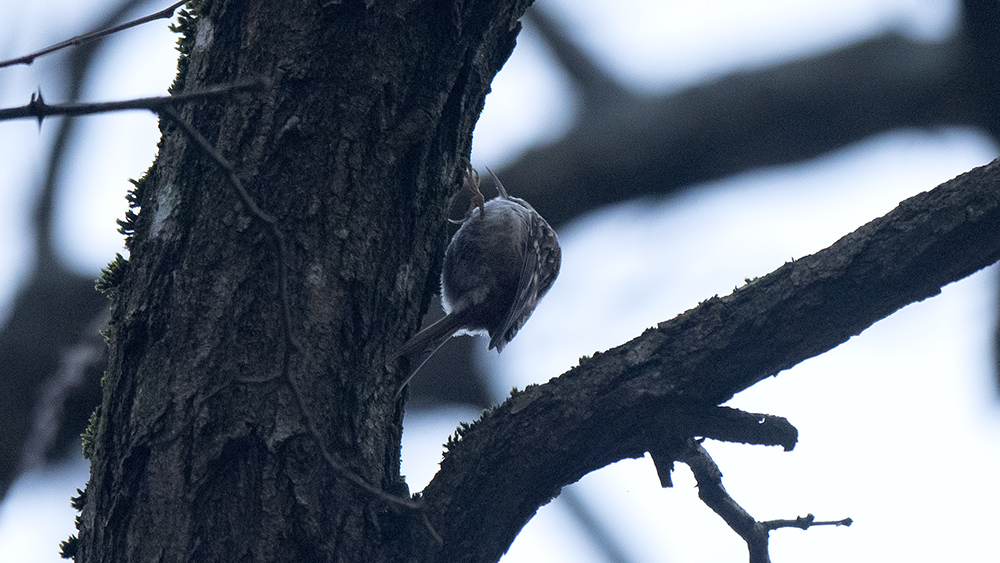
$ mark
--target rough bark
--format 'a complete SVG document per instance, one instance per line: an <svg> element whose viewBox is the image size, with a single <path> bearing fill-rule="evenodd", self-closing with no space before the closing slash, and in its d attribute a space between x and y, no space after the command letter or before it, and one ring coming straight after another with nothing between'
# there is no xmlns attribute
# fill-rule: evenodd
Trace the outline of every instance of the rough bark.
<svg viewBox="0 0 1000 563"><path fill-rule="evenodd" d="M399 561L407 551L408 527L426 530L417 511L400 508L352 484L333 464L341 465L373 487L405 496L406 488L398 473L402 404L394 398L400 374L386 367L386 359L419 324L443 249L447 198L460 187L462 161L491 80L512 50L526 2L349 2L220 0L202 5L192 51L177 84L188 89L262 76L274 81L267 94L189 105L180 113L235 165L236 175L262 213L247 208L220 166L170 122L164 122L159 157L135 193L141 212L132 224L131 257L114 290L109 363L80 531L78 561ZM276 236L264 216L275 218Z"/></svg>

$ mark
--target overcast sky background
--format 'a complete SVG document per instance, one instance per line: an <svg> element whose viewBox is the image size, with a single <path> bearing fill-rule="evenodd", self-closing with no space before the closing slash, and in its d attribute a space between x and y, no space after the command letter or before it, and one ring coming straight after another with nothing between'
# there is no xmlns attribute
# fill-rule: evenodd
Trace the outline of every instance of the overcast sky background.
<svg viewBox="0 0 1000 563"><path fill-rule="evenodd" d="M757 519L793 518L811 512L821 519L854 518L853 527L776 531L770 536L773 561L997 561L1000 549L990 537L1000 526L1000 485L994 477L1000 460L1000 418L991 381L989 346L994 315L995 272L992 268L946 288L940 296L906 308L829 353L810 360L737 396L729 405L787 417L801 432L795 451L706 442L725 475L725 487ZM817 251L911 196L994 158L997 149L988 138L963 128L893 132L805 163L740 174L666 200L645 199L589 215L562 229L563 270L552 291L502 357L486 358L497 373L497 400L513 386L543 382L576 364L578 357L616 345L716 294L725 295L749 277L765 275L785 262ZM535 5L553 10L616 78L645 93L663 93L724 73L806 56L892 29L931 42L953 30L957 13L953 2L930 0L715 1L711 2L541 0ZM661 489L650 459L624 461L589 475L574 486L636 561L746 561L746 545L700 502L689 470L678 463L674 489ZM155 156L156 117L143 111L85 118L60 187L58 236L62 256L82 272L94 275L123 247L114 220L123 216L128 179L140 176ZM567 82L529 28L494 85L474 139L473 163L498 168L529 146L554 140L579 116ZM54 128L25 121L0 123L0 318L31 263L29 211ZM87 481L87 464L80 460L23 476L0 509L0 561L58 561L57 544L74 530L69 496ZM176 68L175 37L163 20L117 35L106 47L99 72L84 97L96 101L164 94ZM0 4L0 59L24 54L91 29L109 1L38 0ZM602 562L557 500L541 509L514 543L504 562ZM475 420L479 412L457 409L441 413L407 413L402 466L413 491L421 489L437 469L442 445L460 421ZM64 58L51 55L27 67L0 70L0 106L23 105L39 86L50 103L62 101L57 70Z"/></svg>

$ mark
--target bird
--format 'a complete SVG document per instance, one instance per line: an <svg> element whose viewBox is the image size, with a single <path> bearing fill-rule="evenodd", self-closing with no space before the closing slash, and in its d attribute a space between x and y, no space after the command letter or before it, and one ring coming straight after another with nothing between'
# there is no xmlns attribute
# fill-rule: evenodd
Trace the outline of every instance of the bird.
<svg viewBox="0 0 1000 563"><path fill-rule="evenodd" d="M452 336L463 334L486 334L490 337L488 349L500 353L519 331L556 280L561 266L561 250L556 232L535 209L523 199L510 196L493 171L486 167L498 192L495 198L485 201L480 190L480 178L478 172L468 164L465 175L465 183L473 193L472 206L446 248L441 275L442 301L445 317L420 331L406 342L394 357L406 357L409 372L397 392L398 396L425 362Z"/></svg>

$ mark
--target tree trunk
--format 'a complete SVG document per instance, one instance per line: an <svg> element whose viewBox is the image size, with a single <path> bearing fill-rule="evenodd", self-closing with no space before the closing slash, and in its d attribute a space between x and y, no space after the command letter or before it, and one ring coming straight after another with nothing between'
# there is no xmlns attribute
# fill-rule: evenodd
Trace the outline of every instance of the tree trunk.
<svg viewBox="0 0 1000 563"><path fill-rule="evenodd" d="M159 156L132 196L141 213L128 220L130 260L111 274L112 320L109 330L110 358L94 434L91 477L80 522L77 561L398 561L408 559L413 539L435 535L421 513L368 490L409 497L398 470L403 402L394 397L402 374L385 366L387 357L417 329L438 271L446 237L445 207L450 195L460 188L462 165L491 80L512 51L526 1L426 2L217 0L200 3L193 18L183 18L182 61L175 92L262 76L272 81L267 91L188 105L177 112L233 164L234 183L220 162L173 121L163 118Z"/></svg>

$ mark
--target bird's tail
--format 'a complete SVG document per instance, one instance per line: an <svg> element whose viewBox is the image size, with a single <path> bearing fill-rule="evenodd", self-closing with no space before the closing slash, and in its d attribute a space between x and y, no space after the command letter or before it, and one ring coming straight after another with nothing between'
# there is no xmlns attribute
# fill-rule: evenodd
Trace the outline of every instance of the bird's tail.
<svg viewBox="0 0 1000 563"><path fill-rule="evenodd" d="M393 358L406 357L409 372L406 378L400 386L396 393L397 397L418 371L435 352L457 331L463 326L460 318L450 313L443 318L420 331L406 342Z"/></svg>

